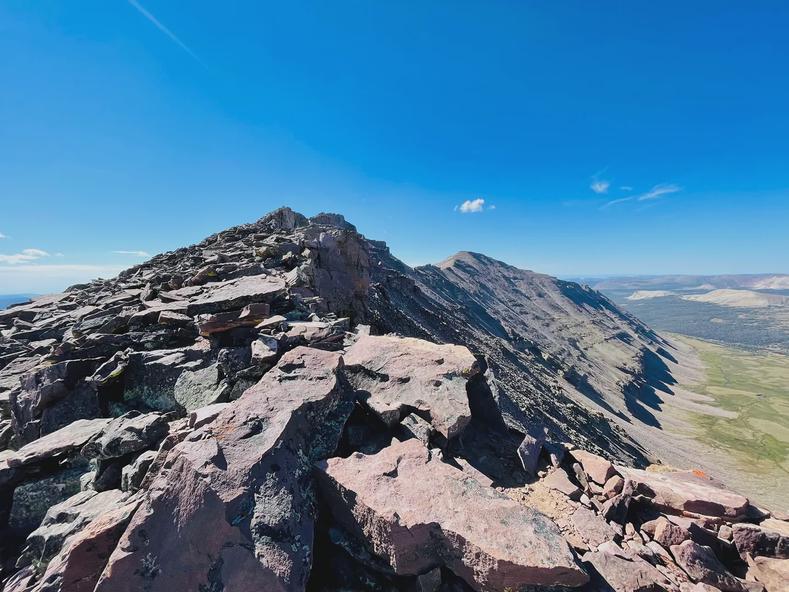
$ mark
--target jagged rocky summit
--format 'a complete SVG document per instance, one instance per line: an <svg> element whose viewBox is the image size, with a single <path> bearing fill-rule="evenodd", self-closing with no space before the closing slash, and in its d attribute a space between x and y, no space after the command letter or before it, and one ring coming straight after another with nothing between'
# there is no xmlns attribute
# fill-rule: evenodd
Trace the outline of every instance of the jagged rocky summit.
<svg viewBox="0 0 789 592"><path fill-rule="evenodd" d="M411 269L394 258L383 243L366 239L338 214L305 217L283 207L256 222L223 231L194 246L158 256L109 280L100 280L0 312L0 554L3 591L181 591L356 590L459 591L578 589L588 590L785 591L789 558L789 524L698 472L646 469L649 453L637 437L621 429L622 422L650 421L642 396L665 352L660 338L591 289L517 269L478 254L461 253L439 265Z"/></svg>

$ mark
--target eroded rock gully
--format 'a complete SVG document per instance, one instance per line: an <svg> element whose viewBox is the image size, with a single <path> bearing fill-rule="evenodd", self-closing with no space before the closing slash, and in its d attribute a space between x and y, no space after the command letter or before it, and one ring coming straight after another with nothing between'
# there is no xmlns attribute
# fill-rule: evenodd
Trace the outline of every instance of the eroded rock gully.
<svg viewBox="0 0 789 592"><path fill-rule="evenodd" d="M283 208L252 224L229 229L193 246L159 256L121 274L0 311L0 549L3 591L172 591L367 590L443 591L543 590L786 590L789 524L698 473L645 467L648 452L605 418L649 419L637 394L650 385L639 368L660 355L661 339L597 294L576 285L516 269L475 254L462 253L440 265L411 270L392 257L382 243L366 240L338 214L322 214L309 219Z"/></svg>

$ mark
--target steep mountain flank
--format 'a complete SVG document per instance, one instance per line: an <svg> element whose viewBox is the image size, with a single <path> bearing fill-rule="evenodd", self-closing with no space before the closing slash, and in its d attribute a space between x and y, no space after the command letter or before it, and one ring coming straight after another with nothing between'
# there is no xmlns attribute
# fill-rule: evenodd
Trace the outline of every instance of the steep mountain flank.
<svg viewBox="0 0 789 592"><path fill-rule="evenodd" d="M662 388L662 381L671 381L661 356L670 358L660 337L631 316L621 311L604 296L584 286L516 268L477 253L459 253L439 264L410 269L392 257L386 249L376 245L375 256L382 264L376 267L374 297L370 304L376 324L383 330L419 336L430 340L464 344L477 353L485 355L500 385L530 422L541 420L571 439L625 461L644 462L646 454L635 439L607 420L617 418L621 426L636 423L657 424L648 406L655 405L654 387Z"/></svg>
<svg viewBox="0 0 789 592"><path fill-rule="evenodd" d="M284 207L255 222L222 231L198 244L154 257L110 280L98 280L0 311L0 563L3 592L120 591L398 590L428 592L555 589L684 590L693 585L722 583L727 590L778 590L788 553L786 525L700 473L640 471L649 454L640 442L638 427L657 424L648 407L660 404L656 392L672 380L663 360L671 360L660 338L592 289L512 267L478 254L461 253L436 266L411 269L334 213L307 218Z"/></svg>

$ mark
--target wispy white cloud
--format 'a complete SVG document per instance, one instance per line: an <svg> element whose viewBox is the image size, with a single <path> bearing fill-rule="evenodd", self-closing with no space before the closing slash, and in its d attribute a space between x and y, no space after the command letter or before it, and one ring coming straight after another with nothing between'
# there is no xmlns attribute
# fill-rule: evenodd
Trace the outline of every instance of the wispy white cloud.
<svg viewBox="0 0 789 592"><path fill-rule="evenodd" d="M136 0L128 0L129 4L133 7L166 36L194 59L200 63L203 64L199 57L177 36L167 27L162 23Z"/></svg>
<svg viewBox="0 0 789 592"><path fill-rule="evenodd" d="M621 192L622 191L632 191L633 189L633 187L632 186L624 185L620 187Z"/></svg>
<svg viewBox="0 0 789 592"><path fill-rule="evenodd" d="M668 194L676 193L682 190L680 186L672 184L662 184L654 187L649 191L634 198L638 201L644 201L656 199Z"/></svg>
<svg viewBox="0 0 789 592"><path fill-rule="evenodd" d="M634 199L634 197L630 196L631 197L616 198L618 199L611 200L607 202L603 205L601 209L604 209L620 203L622 203L630 201Z"/></svg>
<svg viewBox="0 0 789 592"><path fill-rule="evenodd" d="M461 205L456 207L461 213L478 213L483 211L485 204L485 200L482 198L478 198L471 200L465 200Z"/></svg>
<svg viewBox="0 0 789 592"><path fill-rule="evenodd" d="M590 185L590 189L595 193L599 194L603 194L607 193L610 186L610 182L606 180L594 180Z"/></svg>
<svg viewBox="0 0 789 592"><path fill-rule="evenodd" d="M23 250L19 253L8 255L0 254L0 263L5 263L11 265L17 265L21 263L26 263L50 256L46 251L30 248Z"/></svg>
<svg viewBox="0 0 789 592"><path fill-rule="evenodd" d="M5 239L9 238L1 232L0 233L0 240Z"/></svg>
<svg viewBox="0 0 789 592"><path fill-rule="evenodd" d="M128 255L138 257L150 257L150 254L148 252L141 250L115 250L111 252L115 254Z"/></svg>
<svg viewBox="0 0 789 592"><path fill-rule="evenodd" d="M648 201L658 199L666 195L676 193L682 191L682 187L674 184L660 184L655 186L647 192L637 195L633 195L612 200L605 203L600 209L604 209L622 203L630 201Z"/></svg>

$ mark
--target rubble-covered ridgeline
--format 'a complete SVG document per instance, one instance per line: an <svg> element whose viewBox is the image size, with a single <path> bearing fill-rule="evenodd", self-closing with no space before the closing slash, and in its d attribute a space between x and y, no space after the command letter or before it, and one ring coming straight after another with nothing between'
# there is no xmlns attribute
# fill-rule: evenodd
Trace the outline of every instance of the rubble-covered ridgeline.
<svg viewBox="0 0 789 592"><path fill-rule="evenodd" d="M383 243L367 240L339 215L321 214L309 219L283 207L253 224L232 228L191 247L158 256L109 280L100 280L0 312L0 554L3 592L86 591L246 592L306 590L503 591L573 588L578 590L776 592L789 586L789 523L703 475L648 465L648 451L608 419L649 422L644 398L661 378L662 340L594 291L464 252L438 266L410 269L391 256Z"/></svg>

